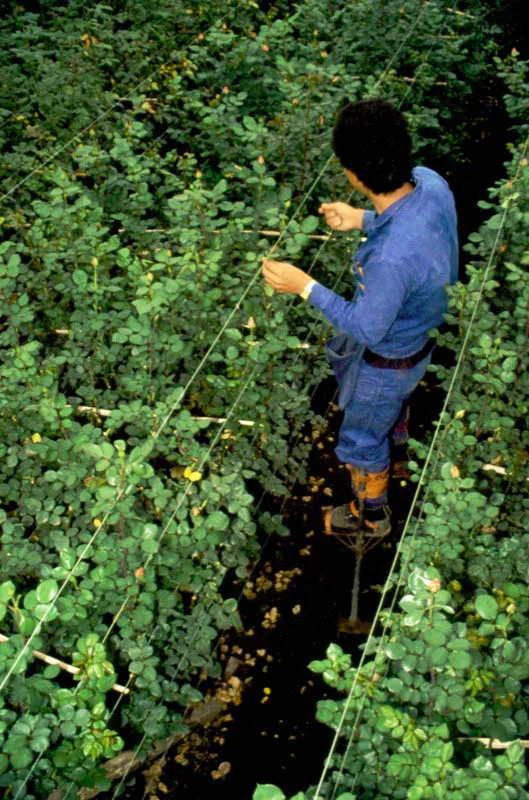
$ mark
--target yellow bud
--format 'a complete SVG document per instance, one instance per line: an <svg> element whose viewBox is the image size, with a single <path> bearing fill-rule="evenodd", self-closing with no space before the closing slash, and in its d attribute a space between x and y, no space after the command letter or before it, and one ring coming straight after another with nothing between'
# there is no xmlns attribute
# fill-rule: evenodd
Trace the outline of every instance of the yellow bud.
<svg viewBox="0 0 529 800"><path fill-rule="evenodd" d="M462 587L459 581L455 580L452 580L449 585L452 590L456 592L460 592Z"/></svg>
<svg viewBox="0 0 529 800"><path fill-rule="evenodd" d="M95 519L94 518L93 523L96 528L99 528L102 524L101 520L97 519Z"/></svg>
<svg viewBox="0 0 529 800"><path fill-rule="evenodd" d="M97 257L93 257L91 260L91 265L94 267L96 267L98 264L99 263Z"/></svg>
<svg viewBox="0 0 529 800"><path fill-rule="evenodd" d="M188 479L188 480L192 482L196 482L200 480L202 476L202 473L197 471L193 471L191 467L187 467L184 471L184 477Z"/></svg>
<svg viewBox="0 0 529 800"><path fill-rule="evenodd" d="M263 693L266 695L270 695L271 693L271 689L267 687L266 686L263 690Z"/></svg>
<svg viewBox="0 0 529 800"><path fill-rule="evenodd" d="M457 466L453 466L450 471L450 474L452 478L456 479L460 477L460 472Z"/></svg>
<svg viewBox="0 0 529 800"><path fill-rule="evenodd" d="M37 443L41 442L41 435L38 433L34 433L31 437L33 443Z"/></svg>

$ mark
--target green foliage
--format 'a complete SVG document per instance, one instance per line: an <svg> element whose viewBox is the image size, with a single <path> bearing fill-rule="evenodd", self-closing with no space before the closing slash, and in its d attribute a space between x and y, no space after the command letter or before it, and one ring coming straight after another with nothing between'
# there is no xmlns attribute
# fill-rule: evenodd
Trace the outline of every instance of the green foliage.
<svg viewBox="0 0 529 800"><path fill-rule="evenodd" d="M282 230L274 255L309 267L317 258L318 204L337 192L337 169L327 169L316 188L312 183L329 157L330 128L340 101L381 92L408 111L419 153L437 141L440 123L444 129L443 145L456 159L466 140L459 123L447 116L457 97L470 95L490 68L495 49L486 23L478 28L458 14L445 20L442 3L409 3L360 0L352 9L314 1L269 3L267 12L254 2L111 2L103 4L77 0L63 4L41 3L33 14L16 6L0 25L12 46L1 55L0 138L5 197L0 250L0 294L4 323L0 333L0 481L1 513L0 616L7 641L0 643L0 679L6 687L0 717L5 745L0 761L0 783L16 794L44 796L57 787L98 782L97 763L122 748L121 730L150 741L181 729L184 707L201 696L193 684L198 675L218 675L219 667L211 655L218 632L239 623L236 600L220 585L227 574L243 579L259 547L258 534L286 533L278 515L255 513L262 491L285 497L297 473L302 480L309 444L298 436L304 425L319 420L310 410L310 390L328 370L319 345L329 329L306 305L262 292L259 258L269 252L271 240L259 231ZM355 239L335 237L313 273L327 285L339 285ZM34 648L79 666L73 691L68 677L33 657ZM338 655L328 667L330 680L341 680L345 657ZM478 488L467 497L477 524L482 496ZM509 349L497 366L507 375L517 368ZM130 694L117 700L111 686L130 682ZM387 73L383 70L406 35L406 45ZM465 653L459 653L452 668L465 673ZM392 647L392 662L400 663L399 649Z"/></svg>
<svg viewBox="0 0 529 800"><path fill-rule="evenodd" d="M472 259L467 268L469 281L451 289L450 332L438 337L454 353L458 368L434 367L449 397L427 472L422 502L402 547L399 575L387 585L399 601L381 612L382 632L369 639L361 667L352 665L351 657L333 643L324 658L309 665L335 691L332 697L318 703L317 719L340 733L344 746L333 754L322 795L345 788L364 797L471 799L527 797L528 777L521 740L528 736L529 622L527 466L529 397L529 357L528 340L529 300L527 222L529 218L529 172L526 140L511 146L513 160L507 165L508 177L490 192L490 202L480 204L491 214L466 247ZM510 57L504 71L514 68L507 86L518 85L528 66ZM484 743L491 738L510 744L502 754L493 757ZM413 442L419 462L427 458L429 443ZM518 105L508 95L505 105L518 114ZM414 462L415 480L419 479L420 465Z"/></svg>

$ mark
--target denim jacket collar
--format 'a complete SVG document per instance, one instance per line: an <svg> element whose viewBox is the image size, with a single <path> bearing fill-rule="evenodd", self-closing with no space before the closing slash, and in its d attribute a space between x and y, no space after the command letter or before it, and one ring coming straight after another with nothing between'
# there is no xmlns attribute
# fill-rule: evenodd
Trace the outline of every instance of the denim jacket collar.
<svg viewBox="0 0 529 800"><path fill-rule="evenodd" d="M374 218L369 228L369 235L379 230L388 223L413 196L420 192L421 188L421 178L413 168L412 174L415 185L413 191L405 195L393 203L381 214L375 214Z"/></svg>

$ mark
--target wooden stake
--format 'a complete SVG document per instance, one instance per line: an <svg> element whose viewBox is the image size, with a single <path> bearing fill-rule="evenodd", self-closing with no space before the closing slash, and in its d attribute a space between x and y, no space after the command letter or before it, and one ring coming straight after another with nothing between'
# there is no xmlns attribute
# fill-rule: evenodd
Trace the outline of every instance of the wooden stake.
<svg viewBox="0 0 529 800"><path fill-rule="evenodd" d="M80 405L76 407L76 411L87 413L93 413L99 416L107 417L112 413L112 409L99 409L95 407ZM196 421L209 421L218 424L222 424L228 421L228 418L203 416L202 416L192 416L192 419ZM242 419L240 420L236 420L239 425L246 426L254 426L255 422L251 420L246 420Z"/></svg>
<svg viewBox="0 0 529 800"><path fill-rule="evenodd" d="M477 19L474 15L449 7L446 10L447 12L460 16L470 19ZM431 0L426 0L425 4L428 5L433 4L429 1Z"/></svg>
<svg viewBox="0 0 529 800"><path fill-rule="evenodd" d="M266 230L258 230L244 229L238 233L250 234L254 234L256 233L267 236L277 236L282 235L280 231L264 229ZM308 239L323 240L327 240L332 238L332 235L324 235L308 234ZM163 229L146 229L145 233L167 233L167 230ZM220 229L215 229L212 233L218 234L223 231ZM120 229L122 232L124 229Z"/></svg>
<svg viewBox="0 0 529 800"><path fill-rule="evenodd" d="M37 650L33 650L33 655L40 660L51 666L56 666L65 671L73 675L79 674L80 669L72 665ZM115 683L112 687L113 690L122 694L129 694L131 690L121 685ZM0 642L8 642L10 638L0 633Z"/></svg>
<svg viewBox="0 0 529 800"><path fill-rule="evenodd" d="M497 750L507 749L516 741L525 749L529 749L529 740L516 740L508 742L504 742L498 739L487 738L483 737L461 737L457 740L461 742L467 741L474 742L479 742L492 749L499 749Z"/></svg>

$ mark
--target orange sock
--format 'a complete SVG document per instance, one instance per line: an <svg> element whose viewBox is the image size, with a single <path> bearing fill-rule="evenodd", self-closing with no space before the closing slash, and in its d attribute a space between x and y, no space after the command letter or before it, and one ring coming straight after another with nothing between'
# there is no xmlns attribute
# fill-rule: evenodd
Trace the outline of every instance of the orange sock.
<svg viewBox="0 0 529 800"><path fill-rule="evenodd" d="M358 500L363 500L367 509L374 509L382 507L387 501L387 495L389 479L389 466L381 472L375 473L371 473L366 469L349 464L346 464L351 476L354 494Z"/></svg>

